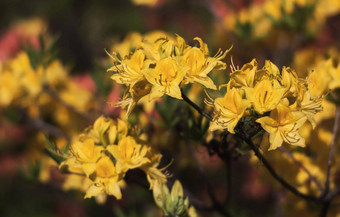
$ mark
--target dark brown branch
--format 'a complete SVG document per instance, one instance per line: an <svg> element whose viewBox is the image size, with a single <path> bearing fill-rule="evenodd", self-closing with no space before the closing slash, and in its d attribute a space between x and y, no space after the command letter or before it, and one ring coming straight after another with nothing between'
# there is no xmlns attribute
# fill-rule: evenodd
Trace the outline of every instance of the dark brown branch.
<svg viewBox="0 0 340 217"><path fill-rule="evenodd" d="M69 142L70 138L65 132L64 132L60 129L46 122L44 122L44 120L37 118L31 118L28 120L30 125L39 130L46 132L51 135L57 137L63 137L67 139Z"/></svg>
<svg viewBox="0 0 340 217"><path fill-rule="evenodd" d="M249 146L255 153L255 154L260 161L261 161L268 171L272 176L274 178L284 187L291 192L297 196L304 199L315 202L317 202L320 200L316 197L304 194L299 191L294 187L287 182L287 181L277 174L273 167L270 164L262 154L259 150L257 146L253 143L251 139L246 137L245 135L238 134Z"/></svg>
<svg viewBox="0 0 340 217"><path fill-rule="evenodd" d="M210 115L206 113L197 105L193 102L184 94L183 90L181 90L183 100L189 104L191 106L203 116L206 117L209 121L213 121L213 119Z"/></svg>
<svg viewBox="0 0 340 217"><path fill-rule="evenodd" d="M326 196L328 194L330 185L330 172L332 164L332 160L333 158L335 145L337 137L338 129L338 125L340 113L340 109L339 105L336 109L336 113L333 128L333 136L329 152L328 160L327 175L326 174L325 188L322 196Z"/></svg>
<svg viewBox="0 0 340 217"><path fill-rule="evenodd" d="M284 153L294 161L294 163L298 165L302 170L306 172L309 177L309 179L315 183L318 189L322 192L324 190L320 183L316 180L316 179L304 165L294 157L294 155L287 150L282 146L278 148L280 151Z"/></svg>
<svg viewBox="0 0 340 217"><path fill-rule="evenodd" d="M91 121L95 120L94 119L91 115L84 113L80 111L72 105L64 101L55 90L52 89L49 85L45 84L43 87L44 91L47 93L64 106L71 111L75 113L81 117Z"/></svg>

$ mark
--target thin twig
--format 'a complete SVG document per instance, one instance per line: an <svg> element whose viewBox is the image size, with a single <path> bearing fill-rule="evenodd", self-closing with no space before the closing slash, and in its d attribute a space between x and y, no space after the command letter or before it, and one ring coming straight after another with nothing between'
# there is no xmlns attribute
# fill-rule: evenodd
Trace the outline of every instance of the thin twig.
<svg viewBox="0 0 340 217"><path fill-rule="evenodd" d="M51 96L64 106L73 112L79 115L79 116L91 121L95 120L94 119L91 115L84 113L78 110L77 108L70 104L64 101L55 90L54 90L48 85L44 85L44 90Z"/></svg>
<svg viewBox="0 0 340 217"><path fill-rule="evenodd" d="M320 200L316 197L304 194L299 191L294 187L291 185L284 179L276 173L276 172L270 164L262 154L259 150L257 146L252 142L252 140L243 135L238 134L249 146L255 153L255 154L258 158L263 164L272 176L283 186L291 192L297 196L305 199L310 201L317 202Z"/></svg>
<svg viewBox="0 0 340 217"><path fill-rule="evenodd" d="M330 176L330 172L332 164L332 160L333 158L335 145L337 137L338 129L338 125L340 113L340 107L339 105L336 109L336 113L333 128L333 136L330 148L328 159L328 163L326 179L325 184L325 189L322 196L326 196L328 193L330 185L330 180L329 182Z"/></svg>
<svg viewBox="0 0 340 217"><path fill-rule="evenodd" d="M278 148L280 151L284 153L293 160L293 162L297 164L302 170L306 172L309 177L310 180L313 181L321 192L324 190L320 183L316 180L316 179L310 172L300 161L296 159L292 153L287 150L282 146Z"/></svg>
<svg viewBox="0 0 340 217"><path fill-rule="evenodd" d="M183 100L186 102L196 110L203 116L207 118L209 121L213 121L213 119L210 115L206 113L197 105L193 102L184 94L183 90L181 90Z"/></svg>
<svg viewBox="0 0 340 217"><path fill-rule="evenodd" d="M37 118L30 118L29 121L30 124L35 128L39 130L44 131L53 136L58 137L63 137L67 139L69 142L70 138L69 135L65 133L65 132L58 128L46 122L44 122L44 120Z"/></svg>
<svg viewBox="0 0 340 217"><path fill-rule="evenodd" d="M236 134L245 141L254 152L255 154L258 158L263 164L272 176L284 187L290 191L297 196L313 202L319 202L319 198L301 193L301 192L291 185L284 179L276 173L276 172L270 164L264 157L257 147L252 141L251 139L250 139L242 133L242 135L240 134ZM206 113L198 106L189 99L182 91L182 96L185 101L195 109L202 115L211 121L213 120L211 116L210 116Z"/></svg>

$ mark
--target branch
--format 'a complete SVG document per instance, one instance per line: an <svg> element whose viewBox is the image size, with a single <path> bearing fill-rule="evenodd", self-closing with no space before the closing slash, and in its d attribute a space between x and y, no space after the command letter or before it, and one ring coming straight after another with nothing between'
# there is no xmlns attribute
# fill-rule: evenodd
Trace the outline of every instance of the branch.
<svg viewBox="0 0 340 217"><path fill-rule="evenodd" d="M29 118L29 123L35 128L42 131L45 131L51 135L57 137L63 137L67 139L69 142L70 138L69 135L65 133L65 132L58 128L46 122L44 122L44 120L37 118Z"/></svg>
<svg viewBox="0 0 340 217"><path fill-rule="evenodd" d="M319 202L319 198L301 193L301 192L291 185L284 179L276 173L276 172L270 164L264 157L257 147L252 141L252 140L245 136L243 132L241 133L243 134L236 134L245 141L254 152L255 154L258 158L264 165L271 175L284 187L297 196L304 199L315 202ZM206 113L197 105L193 102L184 94L182 90L181 89L182 96L184 100L196 110L203 116L207 118L210 121L214 120L211 116Z"/></svg>
<svg viewBox="0 0 340 217"><path fill-rule="evenodd" d="M340 107L339 105L336 109L336 113L333 128L333 136L329 152L328 161L327 173L326 178L325 185L325 189L322 195L323 197L327 195L329 191L330 183L329 178L330 180L330 172L332 164L332 160L333 158L335 145L338 131L338 125L340 113Z"/></svg>
<svg viewBox="0 0 340 217"><path fill-rule="evenodd" d="M258 158L263 164L272 176L284 187L297 196L310 201L317 202L320 200L316 197L304 194L299 191L294 187L291 185L284 179L276 173L276 172L270 164L264 157L257 147L252 141L252 140L248 138L244 135L236 134L239 136L244 140L255 153L255 154Z"/></svg>
<svg viewBox="0 0 340 217"><path fill-rule="evenodd" d="M310 172L301 162L296 159L292 153L287 150L282 146L278 148L281 152L283 152L295 162L302 170L306 172L309 177L310 180L313 181L321 192L324 190L320 183L316 180L316 179Z"/></svg>
<svg viewBox="0 0 340 217"><path fill-rule="evenodd" d="M210 115L206 113L197 105L193 102L184 94L183 90L181 90L183 100L189 104L191 106L203 116L209 120L209 121L213 121L213 119Z"/></svg>
<svg viewBox="0 0 340 217"><path fill-rule="evenodd" d="M91 121L95 120L94 119L91 115L84 113L78 110L77 108L70 104L64 101L55 90L54 90L48 85L46 83L43 87L43 88L47 93L64 106L73 112L79 115L79 116Z"/></svg>

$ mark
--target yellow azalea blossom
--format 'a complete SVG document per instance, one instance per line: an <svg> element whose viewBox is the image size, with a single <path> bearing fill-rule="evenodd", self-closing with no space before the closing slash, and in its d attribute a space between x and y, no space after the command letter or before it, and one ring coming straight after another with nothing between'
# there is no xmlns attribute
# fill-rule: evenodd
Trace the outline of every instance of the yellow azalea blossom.
<svg viewBox="0 0 340 217"><path fill-rule="evenodd" d="M256 84L254 88L245 88L245 91L247 99L251 102L254 108L258 113L262 114L265 112L275 109L281 100L285 92L285 88L275 88L275 84L271 81L266 79L261 81Z"/></svg>
<svg viewBox="0 0 340 217"><path fill-rule="evenodd" d="M314 115L317 113L322 111L323 109L321 104L322 98L323 97L320 97L313 99L310 94L310 92L306 90L301 88L300 92L301 91L304 91L304 93L299 93L300 97L298 97L294 105L292 105L292 107L299 111L303 112L306 116L308 120L312 125L313 129L316 127L316 123L314 119Z"/></svg>
<svg viewBox="0 0 340 217"><path fill-rule="evenodd" d="M90 198L94 196L97 196L103 193L107 193L106 194L115 196L118 200L122 198L122 196L119 184L119 175L116 171L115 165L114 164L110 158L106 156L104 156L97 162L95 171L96 173L96 177L93 184L89 187L84 198Z"/></svg>
<svg viewBox="0 0 340 217"><path fill-rule="evenodd" d="M151 91L151 89L152 85L146 80L143 80L138 82L125 93L122 100L115 104L119 106L120 106L124 109L128 109L127 110L126 116L128 117L137 103L146 97L148 98Z"/></svg>
<svg viewBox="0 0 340 217"><path fill-rule="evenodd" d="M146 57L148 59L155 63L159 61L163 58L165 58L173 56L175 51L175 47L177 44L175 40L169 37L164 38L162 37L153 42L151 41L144 41L142 47Z"/></svg>
<svg viewBox="0 0 340 217"><path fill-rule="evenodd" d="M305 140L300 135L298 131L300 127L304 124L307 118L304 113L296 111L292 111L289 107L281 104L279 104L276 109L271 112L269 118L268 116L257 119L256 122L260 123L262 127L265 131L269 133L270 146L268 150L273 150L281 146L284 141L292 145L300 146L305 147Z"/></svg>
<svg viewBox="0 0 340 217"><path fill-rule="evenodd" d="M143 37L140 33L136 32L132 32L128 34L121 43L118 43L114 44L111 50L119 54L120 56L120 57L124 58L129 55L131 50L134 50L142 44Z"/></svg>
<svg viewBox="0 0 340 217"><path fill-rule="evenodd" d="M183 53L183 57L181 60L181 64L188 67L189 69L185 77L185 81L192 83L196 82L201 84L208 88L216 90L216 86L213 82L207 75L209 73L214 69L218 70L222 70L226 68L226 64L220 60L225 58L226 54L230 51L230 49L224 52L220 51L213 57L207 56L208 52L207 45L199 38L195 38L200 44L200 48L194 47L189 47L185 49Z"/></svg>
<svg viewBox="0 0 340 217"><path fill-rule="evenodd" d="M139 49L134 52L134 53L120 61L115 55L111 55L113 59L117 61L121 64L117 65L114 65L106 71L111 72L117 72L111 76L111 80L112 79L118 83L123 84L130 86L132 86L136 83L144 78L143 74L142 74L141 70L149 67L150 61L145 59L145 55L143 50Z"/></svg>
<svg viewBox="0 0 340 217"><path fill-rule="evenodd" d="M8 106L16 99L21 95L22 90L20 85L16 78L10 71L4 70L2 71L0 71L0 106Z"/></svg>
<svg viewBox="0 0 340 217"><path fill-rule="evenodd" d="M112 124L112 120L110 118L106 118L103 116L99 116L101 117L97 118L93 125L92 129L90 129L89 133L91 137L95 140L96 143L98 143L104 139L103 137L105 132L107 131Z"/></svg>
<svg viewBox="0 0 340 217"><path fill-rule="evenodd" d="M329 85L329 88L332 89L340 88L340 64L338 64L338 66L332 70L330 72L332 79L332 80Z"/></svg>
<svg viewBox="0 0 340 217"><path fill-rule="evenodd" d="M216 98L214 102L214 110L215 114L212 122L209 129L212 131L222 129L227 129L231 133L235 133L234 130L238 122L243 115L249 104L247 100L242 99L241 95L236 88L228 90L223 98Z"/></svg>
<svg viewBox="0 0 340 217"><path fill-rule="evenodd" d="M308 87L311 94L311 97L315 98L319 97L323 95L329 90L329 86L332 79L331 75L333 70L334 70L332 59L328 59L328 60L320 62L310 73L307 79Z"/></svg>
<svg viewBox="0 0 340 217"><path fill-rule="evenodd" d="M255 58L251 62L244 65L242 67L240 70L236 70L231 73L230 76L230 82L231 82L230 86L233 87L253 87L254 85L255 74L256 74L258 64Z"/></svg>
<svg viewBox="0 0 340 217"><path fill-rule="evenodd" d="M122 121L121 119L117 119L116 124L112 124L107 132L109 141L109 144L115 144L117 139L118 140L119 140L123 138L127 135L128 131L128 127L126 122Z"/></svg>
<svg viewBox="0 0 340 217"><path fill-rule="evenodd" d="M74 106L78 110L84 112L88 112L90 107L91 108L95 108L96 104L93 99L93 94L89 91L82 88L77 84L75 82L69 81L66 84L66 88L60 91L59 90L59 95L63 101L70 105Z"/></svg>
<svg viewBox="0 0 340 217"><path fill-rule="evenodd" d="M128 171L129 169L133 169L139 167L144 164L150 161L149 159L145 157L146 154L148 150L147 147L136 143L135 139L132 137L128 136L128 137L123 138L119 141L118 145L108 145L107 149L113 156L116 160L116 171L119 173L124 173Z"/></svg>
<svg viewBox="0 0 340 217"><path fill-rule="evenodd" d="M62 186L62 189L65 191L74 190L78 190L82 192L86 192L93 183L89 178L82 176L74 174L70 174L66 176L65 181ZM105 203L107 199L107 195L104 193L100 194L95 197L97 203L99 204L103 204Z"/></svg>
<svg viewBox="0 0 340 217"><path fill-rule="evenodd" d="M158 0L131 0L134 4L138 5L151 6L155 6L157 4Z"/></svg>
<svg viewBox="0 0 340 217"><path fill-rule="evenodd" d="M157 98L161 97L165 94L175 98L182 99L180 87L179 86L183 79L188 69L187 67L181 67L175 59L168 57L157 62L155 68L150 68L144 71L145 78L153 85L149 97L150 101Z"/></svg>
<svg viewBox="0 0 340 217"><path fill-rule="evenodd" d="M263 70L266 70L271 77L276 77L281 74L280 73L280 72L277 66L270 61L268 59L267 61L266 59L265 64L263 68Z"/></svg>
<svg viewBox="0 0 340 217"><path fill-rule="evenodd" d="M255 76L255 81L258 82L262 81L263 80L269 80L274 81L280 78L280 72L277 66L270 61L266 59L265 64L262 69L257 70ZM278 82L276 83L272 83L274 84L278 84L274 87L281 87Z"/></svg>
<svg viewBox="0 0 340 217"><path fill-rule="evenodd" d="M20 84L22 88L29 97L34 97L38 95L41 91L42 86L41 85L41 78L40 78L43 72L43 71L42 67L38 67L35 71L31 65L28 54L24 52L22 52L17 55L17 57L12 60L9 67L16 78L17 76L17 82L20 83Z"/></svg>
<svg viewBox="0 0 340 217"><path fill-rule="evenodd" d="M156 168L159 166L162 156L163 155L155 153L151 147L148 147L148 151L146 155L146 156L150 161L147 163L143 164L140 168L141 169L146 173L147 179L150 185L150 189L154 189L153 188L156 182L162 183L166 183L167 182L167 178L166 176L162 171L166 169L166 167L161 169Z"/></svg>
<svg viewBox="0 0 340 217"><path fill-rule="evenodd" d="M282 86L286 88L287 92L291 93L295 93L297 90L296 86L298 81L298 77L295 71L288 67L283 67L282 69L282 73L281 80Z"/></svg>
<svg viewBox="0 0 340 217"><path fill-rule="evenodd" d="M44 82L48 84L53 87L60 84L64 84L62 83L67 81L65 80L69 79L67 76L67 71L60 61L56 60L49 64L45 70L43 78Z"/></svg>
<svg viewBox="0 0 340 217"><path fill-rule="evenodd" d="M71 151L73 155L74 156L70 158L63 162L59 167L68 166L69 170L80 169L82 169L84 173L88 176L89 176L95 171L96 165L96 161L100 158L101 154L104 150L103 146L101 146L95 145L95 142L93 138L88 137L84 135L81 135L79 139L71 145Z"/></svg>

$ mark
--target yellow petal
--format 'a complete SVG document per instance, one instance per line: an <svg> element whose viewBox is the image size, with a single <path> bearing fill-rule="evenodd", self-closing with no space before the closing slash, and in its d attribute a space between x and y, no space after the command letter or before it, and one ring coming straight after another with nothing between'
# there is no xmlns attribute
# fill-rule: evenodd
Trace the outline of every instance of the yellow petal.
<svg viewBox="0 0 340 217"><path fill-rule="evenodd" d="M119 201L122 197L122 196L119 184L114 178L110 178L105 187L106 187L106 192L108 195L112 195L116 197Z"/></svg>

